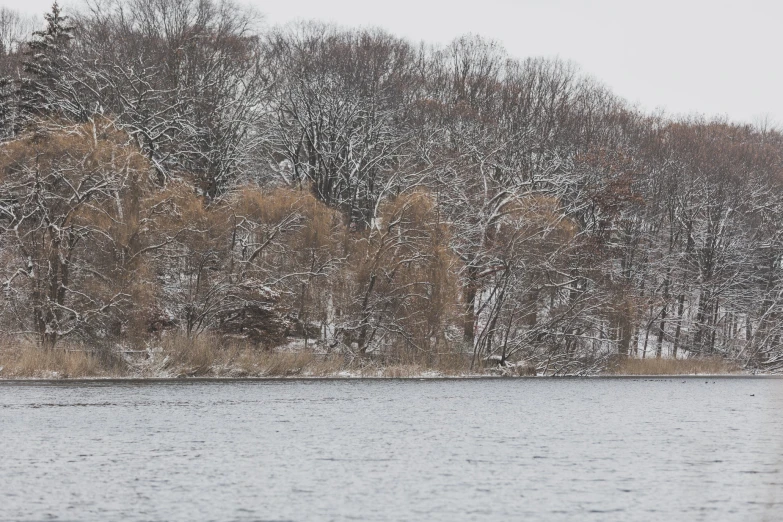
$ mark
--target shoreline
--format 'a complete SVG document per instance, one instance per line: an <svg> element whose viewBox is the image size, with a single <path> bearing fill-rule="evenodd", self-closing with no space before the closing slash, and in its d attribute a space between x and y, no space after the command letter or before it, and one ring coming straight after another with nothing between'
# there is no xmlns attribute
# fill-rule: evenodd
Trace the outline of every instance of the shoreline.
<svg viewBox="0 0 783 522"><path fill-rule="evenodd" d="M400 377L342 376L326 377L322 376L260 377L133 377L25 378L0 378L0 385L28 384L105 383L147 384L177 384L247 382L309 382L332 381L469 381L492 380L514 381L519 380L629 380L660 381L676 379L684 379L695 380L704 378L725 380L740 379L767 380L783 380L783 375L777 374L682 374L660 375L603 375L571 376L509 376L487 375L452 376L412 376Z"/></svg>
<svg viewBox="0 0 783 522"><path fill-rule="evenodd" d="M314 350L260 350L242 345L223 346L211 339L202 339L186 342L181 339L169 339L158 347L132 354L90 351L81 346L63 350L43 350L31 343L8 345L0 348L0 381L73 381L78 380L101 381L193 381L197 379L219 382L230 380L310 380L319 379L342 380L369 379L511 379L531 377L570 378L634 378L744 376L776 375L774 371L762 372L735 361L717 357L674 359L611 359L588 361L569 361L530 357L510 359L503 364L489 357L474 358L467 352L432 354L428 357L406 358L367 356L339 352L321 353Z"/></svg>

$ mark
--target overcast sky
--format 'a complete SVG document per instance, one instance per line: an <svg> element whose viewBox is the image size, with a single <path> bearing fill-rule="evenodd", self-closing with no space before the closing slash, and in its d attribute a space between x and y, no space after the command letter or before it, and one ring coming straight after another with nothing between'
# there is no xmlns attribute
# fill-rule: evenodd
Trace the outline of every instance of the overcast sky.
<svg viewBox="0 0 783 522"><path fill-rule="evenodd" d="M380 26L394 33L418 41L446 43L461 34L472 32L501 41L512 56L556 56L576 62L584 71L600 80L618 94L647 110L664 109L669 114L692 113L727 116L733 119L751 122L766 115L779 125L783 122L783 1L763 0L485 0L463 1L449 0L251 0L246 2L260 10L271 25L298 19L316 19L332 21L347 26ZM52 0L0 0L3 4L26 12L46 10ZM64 6L79 4L62 0Z"/></svg>

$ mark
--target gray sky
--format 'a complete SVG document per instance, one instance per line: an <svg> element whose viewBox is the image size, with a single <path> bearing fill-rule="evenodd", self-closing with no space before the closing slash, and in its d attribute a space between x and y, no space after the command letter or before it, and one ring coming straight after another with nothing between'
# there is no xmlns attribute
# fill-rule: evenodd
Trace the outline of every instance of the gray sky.
<svg viewBox="0 0 783 522"><path fill-rule="evenodd" d="M250 0L241 3L249 3L265 14L269 23L284 23L298 18L328 20L347 26L380 26L394 33L419 41L446 43L458 35L470 32L500 40L512 56L558 56L575 62L618 94L647 110L664 109L668 114L699 113L710 115L726 115L732 119L751 122L765 115L778 124L783 123L783 30L783 3L779 0L644 0L375 0ZM52 0L0 0L4 5L28 12L46 10ZM60 0L63 5L75 5L74 1Z"/></svg>

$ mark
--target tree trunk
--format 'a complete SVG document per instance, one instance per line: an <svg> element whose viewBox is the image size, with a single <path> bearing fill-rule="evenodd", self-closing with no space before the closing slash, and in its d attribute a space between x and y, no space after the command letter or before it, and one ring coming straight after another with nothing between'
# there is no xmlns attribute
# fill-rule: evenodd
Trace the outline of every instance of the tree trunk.
<svg viewBox="0 0 783 522"><path fill-rule="evenodd" d="M475 339L475 304L478 286L478 269L470 265L467 269L467 279L463 288L464 307L463 320L463 338L465 342L469 342L472 346Z"/></svg>
<svg viewBox="0 0 783 522"><path fill-rule="evenodd" d="M680 294L678 298L678 316L677 323L673 345L672 355L676 360L678 352L681 330L682 321L684 310L684 294Z"/></svg>

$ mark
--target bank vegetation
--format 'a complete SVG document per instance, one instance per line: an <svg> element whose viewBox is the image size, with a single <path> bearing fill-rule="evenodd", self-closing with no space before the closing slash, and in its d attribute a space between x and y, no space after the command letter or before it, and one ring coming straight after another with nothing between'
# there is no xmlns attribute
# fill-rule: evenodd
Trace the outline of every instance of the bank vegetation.
<svg viewBox="0 0 783 522"><path fill-rule="evenodd" d="M469 34L443 47L415 44L377 29L351 30L311 21L269 28L254 13L227 0L105 0L65 14L56 3L40 27L4 7L0 13L0 285L0 376L85 375L196 376L503 374L587 375L604 371L783 372L783 270L783 134L766 124L748 125L701 117L675 118L641 112L566 61L509 57L497 42Z"/></svg>

